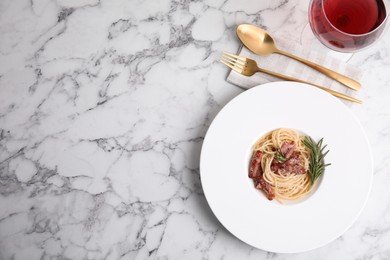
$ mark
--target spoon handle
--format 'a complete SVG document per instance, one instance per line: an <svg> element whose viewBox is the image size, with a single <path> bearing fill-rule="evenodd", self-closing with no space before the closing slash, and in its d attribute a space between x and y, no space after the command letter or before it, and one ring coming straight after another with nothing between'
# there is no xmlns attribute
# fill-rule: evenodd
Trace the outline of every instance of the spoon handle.
<svg viewBox="0 0 390 260"><path fill-rule="evenodd" d="M281 50L277 49L275 52L282 55L289 57L303 63L316 70L333 79L350 88L355 90L359 90L361 88L361 84L355 80L352 79L322 66L294 55L291 54Z"/></svg>
<svg viewBox="0 0 390 260"><path fill-rule="evenodd" d="M339 98L350 101L362 104L362 101L360 100L346 95L332 90L315 84L308 82L292 77L275 72L263 69L258 67L257 70L259 72L265 73L282 79L289 81L301 82L302 83L309 84L325 91Z"/></svg>

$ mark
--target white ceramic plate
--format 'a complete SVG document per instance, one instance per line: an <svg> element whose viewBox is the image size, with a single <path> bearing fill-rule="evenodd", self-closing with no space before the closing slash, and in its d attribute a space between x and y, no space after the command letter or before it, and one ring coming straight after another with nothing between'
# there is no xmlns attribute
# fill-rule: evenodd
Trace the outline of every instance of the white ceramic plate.
<svg viewBox="0 0 390 260"><path fill-rule="evenodd" d="M325 92L309 85L289 82L275 82L256 87L246 91L235 98L222 109L210 126L202 147L200 167L202 184L206 198L212 210L221 223L234 235L248 244L267 251L282 253L292 253L310 250L325 245L343 234L354 222L364 207L370 191L372 180L372 159L368 142L360 123L345 105L336 98ZM296 203L284 204L267 200L263 193L255 189L252 180L248 178L248 166L252 152L252 147L258 138L270 131L281 127L292 128L311 136L317 142L322 136L330 151L326 158L326 163L332 163L326 169L316 190L306 198Z"/></svg>

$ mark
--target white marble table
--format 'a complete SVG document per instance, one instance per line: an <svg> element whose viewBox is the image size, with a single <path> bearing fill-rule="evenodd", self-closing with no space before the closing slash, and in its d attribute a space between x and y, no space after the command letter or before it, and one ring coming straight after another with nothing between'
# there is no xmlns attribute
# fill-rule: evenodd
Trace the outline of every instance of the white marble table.
<svg viewBox="0 0 390 260"><path fill-rule="evenodd" d="M319 249L299 254L284 255L271 253L250 247L234 237L214 217L204 197L199 176L199 159L202 142L209 125L223 106L243 90L224 81L229 71L218 62L222 50L235 52L239 46L234 27L243 22L256 24L270 31L282 33L298 43L306 25L308 0L244 0L202 0L198 1L150 0L1 0L0 5L0 259L281 259L390 259L390 31L375 46L353 55L348 62L362 68L365 72L360 98L364 100L364 105L350 108L362 123L372 146L374 161L374 180L372 192L367 205L355 224L339 239Z"/></svg>

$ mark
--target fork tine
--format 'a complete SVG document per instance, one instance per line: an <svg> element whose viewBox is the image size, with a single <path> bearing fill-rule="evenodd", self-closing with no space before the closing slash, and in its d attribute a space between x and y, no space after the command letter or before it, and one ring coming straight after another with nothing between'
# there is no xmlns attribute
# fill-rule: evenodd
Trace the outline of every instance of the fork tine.
<svg viewBox="0 0 390 260"><path fill-rule="evenodd" d="M225 55L230 56L245 62L246 60L246 58L233 54L226 52L224 52Z"/></svg>
<svg viewBox="0 0 390 260"><path fill-rule="evenodd" d="M224 58L227 60L233 61L233 62L241 65L244 66L246 65L246 62L241 60L242 59L237 59L230 56L228 56L224 54L223 57Z"/></svg>
<svg viewBox="0 0 390 260"><path fill-rule="evenodd" d="M241 74L242 74L243 69L241 69L228 63L223 60L220 60L220 62L229 67L235 71Z"/></svg>
<svg viewBox="0 0 390 260"><path fill-rule="evenodd" d="M228 57L224 56L222 56L221 59L222 60L227 63L233 66L237 67L241 69L244 69L245 68L245 64L239 63L235 60L228 59Z"/></svg>
<svg viewBox="0 0 390 260"><path fill-rule="evenodd" d="M236 68L237 69L236 71L238 70L243 71L245 69L245 65L240 64L235 62L236 61L232 61L225 58L227 57L222 56L224 57L221 57L221 62L223 61L225 65L228 64L232 67Z"/></svg>

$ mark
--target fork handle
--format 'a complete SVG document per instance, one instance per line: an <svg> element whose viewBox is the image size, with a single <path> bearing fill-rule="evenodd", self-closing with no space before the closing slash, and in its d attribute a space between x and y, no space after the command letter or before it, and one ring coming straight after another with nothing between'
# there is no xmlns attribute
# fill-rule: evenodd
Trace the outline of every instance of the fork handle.
<svg viewBox="0 0 390 260"><path fill-rule="evenodd" d="M299 57L286 52L278 49L275 51L280 54L296 60L314 69L331 78L350 88L355 90L359 90L361 88L361 84L355 80L352 79L336 72L312 62Z"/></svg>
<svg viewBox="0 0 390 260"><path fill-rule="evenodd" d="M324 87L308 82L292 77L275 72L262 69L258 68L258 71L289 81L301 82L302 83L309 84L316 87L321 89L337 97L350 101L362 104L362 101L349 96L343 94Z"/></svg>

